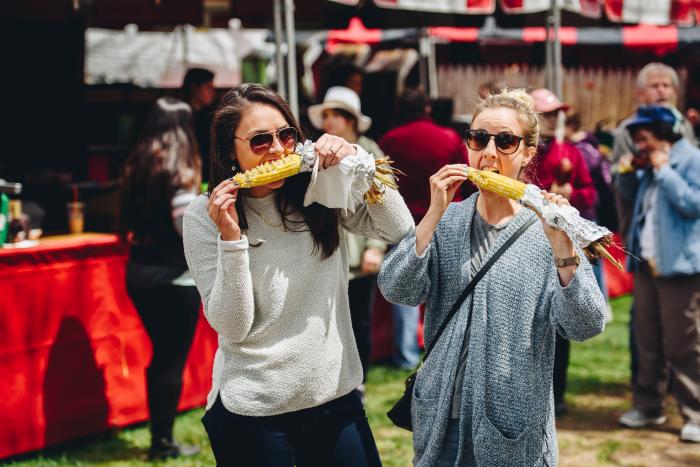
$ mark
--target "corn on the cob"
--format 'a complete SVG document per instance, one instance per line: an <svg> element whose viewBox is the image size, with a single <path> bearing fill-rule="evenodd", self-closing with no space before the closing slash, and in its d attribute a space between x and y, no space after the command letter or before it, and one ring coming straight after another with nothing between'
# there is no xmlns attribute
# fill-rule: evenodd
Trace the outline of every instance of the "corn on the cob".
<svg viewBox="0 0 700 467"><path fill-rule="evenodd" d="M233 180L242 188L250 188L260 186L292 176L304 171L309 171L313 170L315 158L313 143L308 141L303 145L299 144L293 153L281 159L264 163L252 169L234 175ZM374 171L370 188L364 195L367 202L371 204L382 202L384 191L386 187L398 189L395 177L399 174L404 175L401 171L391 166L393 162L387 157L375 161Z"/></svg>
<svg viewBox="0 0 700 467"><path fill-rule="evenodd" d="M486 171L482 171L471 167L467 167L467 178L479 187L485 190L496 193L514 200L521 200L525 194L526 184L519 181L497 173Z"/></svg>
<svg viewBox="0 0 700 467"><path fill-rule="evenodd" d="M542 214L541 209L545 201L538 188L532 185L529 190L527 185L519 181L493 172L479 170L467 166L467 178L480 188L520 202L522 204ZM607 248L613 246L612 233L590 221L575 216L574 225L560 226L574 242L579 239L579 245L588 257L593 258L604 257L619 269L623 269L623 265L608 252ZM592 231L597 232L592 236L590 235ZM584 229L588 235L583 235Z"/></svg>
<svg viewBox="0 0 700 467"><path fill-rule="evenodd" d="M242 188L248 188L260 186L298 174L301 169L301 156L297 154L290 154L285 157L274 161L269 161L265 163L241 173L234 175L233 180Z"/></svg>

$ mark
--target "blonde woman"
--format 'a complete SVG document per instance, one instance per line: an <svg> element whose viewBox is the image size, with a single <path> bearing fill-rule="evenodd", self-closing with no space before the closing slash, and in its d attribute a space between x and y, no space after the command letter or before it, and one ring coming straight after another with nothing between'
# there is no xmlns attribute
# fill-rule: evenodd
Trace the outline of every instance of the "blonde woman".
<svg viewBox="0 0 700 467"><path fill-rule="evenodd" d="M530 225L489 269L434 343L435 334L452 305L481 267L517 231L533 219L534 213L507 199L482 190L460 203L449 203L466 178L465 166L457 164L445 166L430 178L431 194L430 208L418 226L386 258L379 276L379 287L388 300L410 305L426 302L425 328L426 345L435 346L417 375L413 394L412 415L415 466L552 466L558 463L552 389L552 371L556 331L567 339L584 340L603 332L606 305L587 260L564 233L537 221ZM473 112L472 128L466 134L470 166L518 179L535 155L539 136L539 119L525 90L508 90L482 99ZM563 196L547 193L545 198L558 205L569 204Z"/></svg>

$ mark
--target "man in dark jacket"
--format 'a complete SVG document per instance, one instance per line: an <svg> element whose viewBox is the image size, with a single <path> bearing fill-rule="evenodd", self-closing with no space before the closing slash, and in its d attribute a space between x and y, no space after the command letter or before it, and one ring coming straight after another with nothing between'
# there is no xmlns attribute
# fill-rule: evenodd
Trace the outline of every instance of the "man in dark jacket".
<svg viewBox="0 0 700 467"><path fill-rule="evenodd" d="M210 137L210 129L215 103L216 91L214 85L214 73L204 68L190 68L187 72L183 80L182 89L183 99L191 106L193 113L193 120L194 128L202 160L202 181L209 181Z"/></svg>
<svg viewBox="0 0 700 467"><path fill-rule="evenodd" d="M400 178L399 189L417 224L427 212L430 202L430 192L429 177L447 164L466 164L468 159L465 145L459 134L452 129L438 125L430 117L431 106L428 97L420 90L406 89L399 98L398 109L402 124L386 133L379 141L379 145L386 155L395 161L395 166L406 174ZM456 197L454 201L460 201L462 197Z"/></svg>

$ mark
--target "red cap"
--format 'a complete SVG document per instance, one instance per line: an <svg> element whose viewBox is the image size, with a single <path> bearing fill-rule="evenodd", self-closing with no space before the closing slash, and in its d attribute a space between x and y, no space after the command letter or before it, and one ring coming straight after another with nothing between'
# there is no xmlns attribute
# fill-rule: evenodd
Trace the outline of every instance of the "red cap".
<svg viewBox="0 0 700 467"><path fill-rule="evenodd" d="M534 108L536 112L542 113L553 112L551 111L562 110L567 111L570 107L568 104L562 103L556 95L551 91L545 88L541 88L531 91L530 94L534 103Z"/></svg>

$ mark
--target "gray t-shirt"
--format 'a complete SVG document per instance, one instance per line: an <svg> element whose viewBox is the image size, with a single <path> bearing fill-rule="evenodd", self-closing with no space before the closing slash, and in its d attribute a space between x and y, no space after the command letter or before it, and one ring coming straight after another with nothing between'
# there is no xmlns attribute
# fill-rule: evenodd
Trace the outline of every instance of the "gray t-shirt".
<svg viewBox="0 0 700 467"><path fill-rule="evenodd" d="M508 224L508 222L495 226L488 224L479 214L475 209L470 232L470 278L474 277L480 269L484 259L495 242L499 234ZM459 359L453 392L451 408L451 418L456 419L460 418L460 411L464 381L468 350L468 336L470 332L470 326L465 331L465 334ZM472 311L470 306L469 314Z"/></svg>

